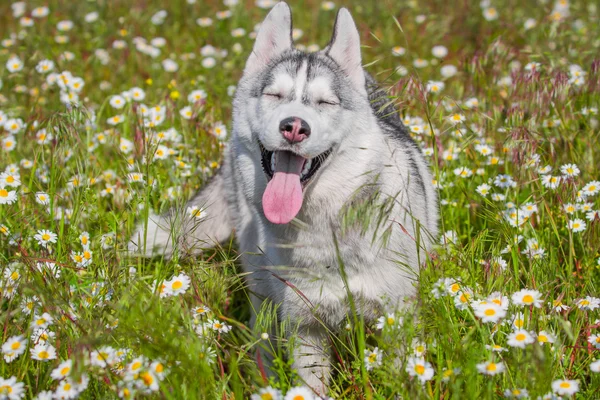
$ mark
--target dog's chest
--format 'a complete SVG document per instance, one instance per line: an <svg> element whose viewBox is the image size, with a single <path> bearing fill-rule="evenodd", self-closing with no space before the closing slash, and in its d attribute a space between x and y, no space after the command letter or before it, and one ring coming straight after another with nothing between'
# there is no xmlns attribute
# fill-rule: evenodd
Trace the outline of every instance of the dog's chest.
<svg viewBox="0 0 600 400"><path fill-rule="evenodd" d="M283 231L281 237L283 242L288 244L289 250L286 255L291 266L319 271L325 273L339 275L339 268L343 266L348 274L363 270L365 266L371 265L377 260L380 250L376 245L372 246L368 237L353 231L342 234L339 228L332 228L326 224L312 224L305 229L289 228Z"/></svg>
<svg viewBox="0 0 600 400"><path fill-rule="evenodd" d="M391 261L386 258L387 251L371 243L370 237L351 232L343 235L336 231L335 239L332 231L323 229L307 229L293 233L293 237L288 237L289 247L279 248L281 262L293 267L289 280L302 293L300 297L296 291L287 290L283 300L289 304L291 313L309 318L310 311L306 309L304 300L308 300L323 318L334 324L342 322L349 311L348 292L352 295L358 311L368 320L380 315L387 301L397 304L401 297L412 294L412 287L407 279Z"/></svg>

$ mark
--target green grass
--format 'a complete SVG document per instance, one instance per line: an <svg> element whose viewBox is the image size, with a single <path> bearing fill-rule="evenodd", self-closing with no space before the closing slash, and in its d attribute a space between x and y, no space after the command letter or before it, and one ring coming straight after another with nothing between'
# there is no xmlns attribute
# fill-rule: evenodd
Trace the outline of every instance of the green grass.
<svg viewBox="0 0 600 400"><path fill-rule="evenodd" d="M266 339L260 337L274 321L275 309L265 304L253 329L249 324L250 306L234 241L204 252L198 258L146 259L130 258L124 250L135 223L155 212L181 205L213 175L220 162L223 143L212 134L220 121L229 126L231 111L230 86L236 84L253 43L248 34L267 13L249 1L231 8L231 17L219 21L215 13L228 9L219 2L66 2L55 0L27 5L26 17L36 5L48 5L51 13L24 28L6 1L0 7L0 118L20 118L25 125L12 136L8 125L0 129L0 168L20 178L20 187L3 186L7 194L14 189L17 201L0 205L0 276L2 343L17 335L30 338L35 314L52 316L50 344L56 349L57 358L43 363L30 357L36 341L29 339L24 353L10 363L0 359L0 379L14 377L24 384L23 397L32 398L44 390L56 391L60 383L49 376L62 360L73 360L72 379L90 380L79 398L112 398L126 388L151 398L244 399L269 384L284 392L300 384L292 368L288 350L297 338L281 336L281 325ZM595 348L587 339L600 331L599 307L591 310L576 305L587 296L600 297L600 217L585 219L590 210L600 210L598 195L580 196L586 184L599 180L600 12L594 2L575 2L559 15L553 1L525 2L494 0L497 19L488 20L478 2L392 1L342 1L334 7L349 6L361 32L365 67L384 85L430 160L439 189L442 230L450 241L438 247L420 273L417 298L413 305L382 331L351 316L348 330L333 336L335 368L330 397L348 399L433 398L437 399L504 398L506 390L525 389L533 399L552 392L552 381L566 379L579 381L578 399L599 398L600 376L589 365L599 357L600 342ZM296 43L323 46L329 41L335 13L313 0L292 3L294 26L304 32ZM498 291L508 298L525 287L540 292L541 307L510 305L500 324L483 323L476 315L474 302ZM61 89L35 70L39 60L53 60L55 73L69 71L85 83L72 106L61 103ZM175 152L163 160L153 159L159 145L138 115L140 104L166 107L165 121L153 130L162 133L173 127L179 135L159 142ZM508 345L513 318L521 312L525 331L551 333L556 342L515 348ZM406 370L417 341L425 346L423 357L435 372L424 385ZM155 285L182 272L192 281L183 295L160 298ZM259 347L276 354L274 379L266 383L253 355ZM89 363L90 353L105 346L124 351L109 367ZM110 105L110 98L136 86L146 92L144 101L130 101L120 110ZM155 58L136 49L137 37L167 39ZM575 163L581 174L561 180L555 189L544 184L545 175L561 177L561 165ZM532 203L538 210L513 225L502 213ZM79 236L88 231L92 261L85 267L71 256L84 250ZM478 372L477 364L491 360L505 364L506 371L492 377ZM379 348L383 361L368 371L362 350ZM196 329L211 318L232 326L228 333ZM57 241L44 249L34 237L42 228L57 234ZM219 49L211 69L199 49L208 44ZM187 96L197 88L207 92L202 104L190 104ZM510 175L515 184L505 189L493 183L500 174ZM461 288L456 295L439 286L443 279L454 280ZM445 87L437 93L426 93L427 81L444 81ZM164 364L163 377L139 373L156 367L155 360ZM152 22L153 15L163 7L169 12L160 26ZM43 127L54 139L39 145L35 136ZM587 224L580 233L566 226L578 217ZM7 61L17 55L24 66L11 73ZM168 58L177 61L178 71L167 72L162 62ZM449 52L442 58L433 57L432 48L442 44ZM441 66L455 65L456 75L442 78ZM72 20L72 30L58 33L57 22ZM372 217L374 210L362 209L346 218ZM544 256L526 255L533 239ZM129 182L127 175L139 171L146 183ZM182 119L180 109L192 105L192 119ZM35 193L46 192L50 204L38 204ZM121 138L131 141L131 153L120 151ZM461 293L471 293L470 303L459 309ZM200 28L197 18L212 17L213 25ZM202 305L211 312L194 318L193 310ZM142 366L132 373L125 372L143 355ZM483 197L476 188L489 183L491 192ZM458 113L465 119L455 126L448 119ZM84 22L89 12L98 12L97 22ZM560 301L569 308L553 312L554 301ZM52 275L45 263L52 262L61 276ZM243 27L247 34L234 38L231 31ZM118 114L122 122L112 127L108 120ZM23 311L35 297L35 313ZM494 343L507 349L499 353L488 349ZM393 56L393 47L402 46L404 55ZM427 67L414 67L416 59L427 60ZM532 61L540 64L532 72L525 67ZM123 41L124 49L113 48L114 40ZM564 210L567 204L576 204L573 214ZM485 143L492 153L480 154ZM525 29L528 18L536 25ZM114 245L102 245L114 236Z"/></svg>

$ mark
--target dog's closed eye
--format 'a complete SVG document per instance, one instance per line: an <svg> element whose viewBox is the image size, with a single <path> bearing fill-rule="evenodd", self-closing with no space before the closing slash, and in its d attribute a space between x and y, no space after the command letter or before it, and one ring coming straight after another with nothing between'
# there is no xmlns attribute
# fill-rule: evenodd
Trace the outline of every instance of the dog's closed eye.
<svg viewBox="0 0 600 400"><path fill-rule="evenodd" d="M283 97L282 94L281 94L277 92L263 92L263 96L265 96L274 99L280 99Z"/></svg>
<svg viewBox="0 0 600 400"><path fill-rule="evenodd" d="M318 103L316 104L321 105L338 106L340 104L339 101L338 101L334 99L321 99L316 102Z"/></svg>

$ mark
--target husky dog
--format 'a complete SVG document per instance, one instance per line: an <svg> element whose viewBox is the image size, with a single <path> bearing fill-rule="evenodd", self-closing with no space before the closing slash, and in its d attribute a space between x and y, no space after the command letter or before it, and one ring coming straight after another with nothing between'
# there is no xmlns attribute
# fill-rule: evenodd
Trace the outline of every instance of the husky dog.
<svg viewBox="0 0 600 400"><path fill-rule="evenodd" d="M170 212L161 216L154 216L133 235L129 250L148 256L159 254L169 256L176 250L193 254L226 240L235 231L255 309L266 299L277 305L279 318L289 318L297 330L300 344L293 352L294 366L305 383L321 394L326 392L331 367L327 332L344 327L352 307L367 320L373 320L387 310L396 310L416 291L414 282L438 231L437 197L426 161L383 92L362 68L359 32L348 10L343 8L338 12L331 41L324 50L314 53L306 53L293 48L291 12L287 4L280 2L272 9L261 26L237 89L233 105L233 127L221 171L187 205L206 208L207 218L198 224L189 216Z"/></svg>

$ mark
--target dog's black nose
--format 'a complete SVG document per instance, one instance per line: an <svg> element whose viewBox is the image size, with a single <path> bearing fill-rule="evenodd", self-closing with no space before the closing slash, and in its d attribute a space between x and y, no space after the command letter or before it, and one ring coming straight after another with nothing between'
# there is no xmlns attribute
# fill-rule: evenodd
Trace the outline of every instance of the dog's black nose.
<svg viewBox="0 0 600 400"><path fill-rule="evenodd" d="M310 136L310 127L307 122L300 118L296 117L290 117L281 121L279 129L281 133L284 137L289 143L298 143Z"/></svg>

